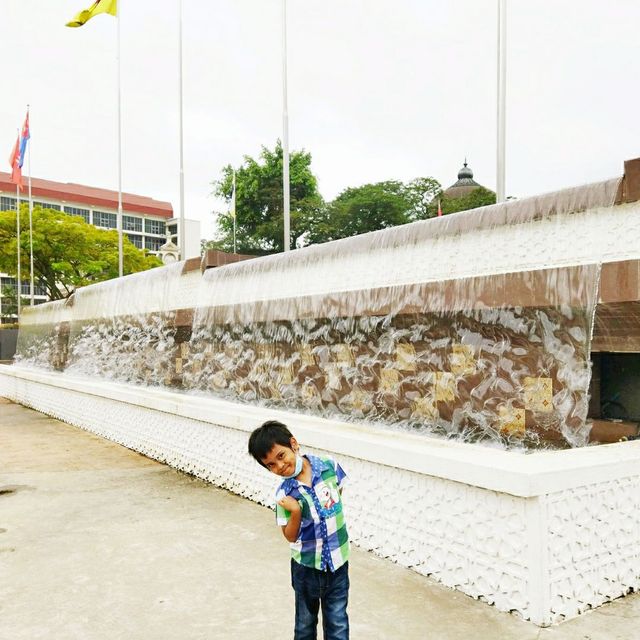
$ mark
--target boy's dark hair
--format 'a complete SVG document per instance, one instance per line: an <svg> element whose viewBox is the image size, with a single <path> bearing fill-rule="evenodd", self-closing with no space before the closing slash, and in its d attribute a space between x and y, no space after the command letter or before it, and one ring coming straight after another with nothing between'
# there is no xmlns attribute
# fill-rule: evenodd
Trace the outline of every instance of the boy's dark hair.
<svg viewBox="0 0 640 640"><path fill-rule="evenodd" d="M271 420L265 422L251 433L248 444L248 452L257 462L263 466L262 460L271 450L275 444L291 448L291 443L290 441L293 436L287 427L281 422L275 420Z"/></svg>

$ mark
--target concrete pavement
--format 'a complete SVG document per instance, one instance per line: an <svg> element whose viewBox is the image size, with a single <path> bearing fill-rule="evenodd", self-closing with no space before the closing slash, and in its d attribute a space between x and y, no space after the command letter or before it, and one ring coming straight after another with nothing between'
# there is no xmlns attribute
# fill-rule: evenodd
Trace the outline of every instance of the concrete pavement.
<svg viewBox="0 0 640 640"><path fill-rule="evenodd" d="M289 585L287 546L268 509L167 467L113 443L0 398L0 640L110 640L291 639L293 621L293 595ZM407 569L354 548L351 564L350 614L353 640L402 639L596 640L632 640L640 637L640 595L629 596L553 628L542 629L446 588Z"/></svg>

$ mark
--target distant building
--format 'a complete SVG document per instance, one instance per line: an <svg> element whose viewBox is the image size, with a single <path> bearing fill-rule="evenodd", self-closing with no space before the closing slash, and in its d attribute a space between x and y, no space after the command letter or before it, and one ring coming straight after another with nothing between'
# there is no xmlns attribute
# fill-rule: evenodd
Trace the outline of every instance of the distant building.
<svg viewBox="0 0 640 640"><path fill-rule="evenodd" d="M117 229L118 192L104 189L71 183L63 183L35 178L31 179L33 205L63 211L68 214L80 216L87 222L99 228ZM174 217L172 203L159 201L148 197L122 192L123 218L122 222L123 234L137 247L157 255L161 247L170 239L179 247L179 218ZM200 255L200 222L196 220L185 220L185 259ZM16 210L16 187L10 182L10 173L0 172L0 211ZM16 279L0 273L0 304L2 287L16 287ZM28 276L24 272L21 293L25 297L30 294ZM46 301L45 289L36 286L36 302ZM25 189L21 194L21 203L27 200L26 183Z"/></svg>
<svg viewBox="0 0 640 640"><path fill-rule="evenodd" d="M477 189L483 187L473 179L473 171L468 165L466 159L463 166L458 173L458 181L443 191L443 195L452 199L464 197L468 195Z"/></svg>

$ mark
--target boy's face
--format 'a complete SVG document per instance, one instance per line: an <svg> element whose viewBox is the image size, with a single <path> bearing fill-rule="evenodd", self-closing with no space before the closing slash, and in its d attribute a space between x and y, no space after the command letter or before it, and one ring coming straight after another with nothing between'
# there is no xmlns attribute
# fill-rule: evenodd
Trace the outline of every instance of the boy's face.
<svg viewBox="0 0 640 640"><path fill-rule="evenodd" d="M277 475L282 476L288 476L294 473L296 465L296 456L299 446L295 438L293 436L290 441L290 446L285 446L278 444L274 444L271 450L262 458L261 462L268 470Z"/></svg>

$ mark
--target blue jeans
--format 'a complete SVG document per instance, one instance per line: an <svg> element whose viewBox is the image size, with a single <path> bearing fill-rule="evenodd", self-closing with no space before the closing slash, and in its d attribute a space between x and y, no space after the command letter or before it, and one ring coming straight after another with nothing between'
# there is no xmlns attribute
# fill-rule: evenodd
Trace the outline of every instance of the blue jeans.
<svg viewBox="0 0 640 640"><path fill-rule="evenodd" d="M322 571L304 566L292 560L291 565L292 586L295 592L295 627L294 640L317 640L318 607L322 606L323 630L324 640L349 640L349 624L347 612L349 582L347 562L334 572L328 571Z"/></svg>

